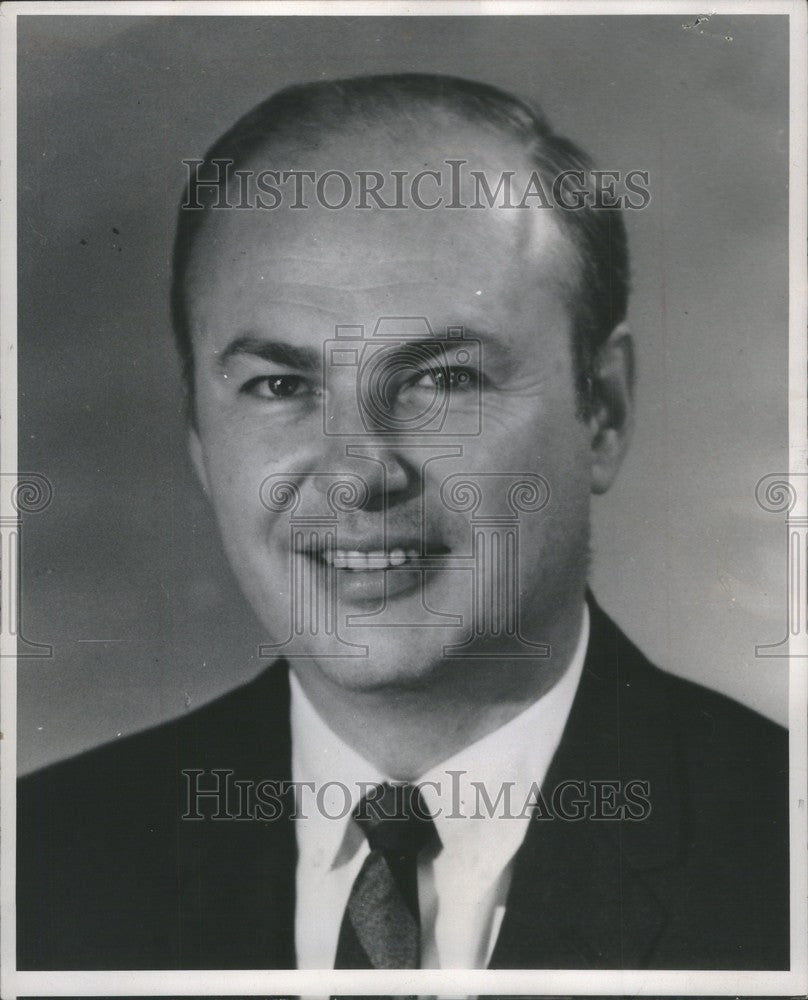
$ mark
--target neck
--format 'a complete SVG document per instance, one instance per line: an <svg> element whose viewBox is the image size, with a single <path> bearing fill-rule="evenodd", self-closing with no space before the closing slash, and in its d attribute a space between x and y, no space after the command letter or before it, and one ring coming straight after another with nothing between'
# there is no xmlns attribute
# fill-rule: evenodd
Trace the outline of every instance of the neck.
<svg viewBox="0 0 808 1000"><path fill-rule="evenodd" d="M339 738L393 780L415 781L431 768L510 721L553 688L566 673L576 651L582 627L583 600L545 632L552 653L546 658L444 660L423 682L407 685L388 685L362 690L334 683L315 663L296 661L294 669L304 691L318 713Z"/></svg>

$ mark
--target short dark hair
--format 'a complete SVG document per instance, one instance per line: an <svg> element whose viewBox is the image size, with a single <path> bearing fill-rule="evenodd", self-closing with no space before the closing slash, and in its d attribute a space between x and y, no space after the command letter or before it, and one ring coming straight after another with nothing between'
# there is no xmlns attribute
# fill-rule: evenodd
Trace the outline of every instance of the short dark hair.
<svg viewBox="0 0 808 1000"><path fill-rule="evenodd" d="M351 122L395 124L397 117L445 112L469 123L493 127L520 143L543 182L551 183L563 173L571 171L590 177L593 166L588 156L572 142L554 133L543 114L508 92L484 83L435 74L372 75L294 85L277 92L238 120L205 154L203 164L219 159L241 164L273 141L320 142L326 134L342 131ZM578 255L578 274L569 300L574 323L573 358L582 413L586 410L593 365L599 348L626 315L629 289L627 232L620 210L586 206L572 210L561 209L563 225ZM185 284L192 249L207 211L180 209L174 245L171 302L174 333L182 364L190 411L193 417L194 361Z"/></svg>

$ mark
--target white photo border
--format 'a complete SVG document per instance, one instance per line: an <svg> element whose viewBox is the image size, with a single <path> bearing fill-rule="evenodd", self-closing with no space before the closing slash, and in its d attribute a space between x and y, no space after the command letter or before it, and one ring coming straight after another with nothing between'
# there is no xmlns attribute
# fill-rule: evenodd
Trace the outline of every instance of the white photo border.
<svg viewBox="0 0 808 1000"><path fill-rule="evenodd" d="M789 971L504 970L324 971L231 970L34 972L16 970L15 906L16 810L16 637L0 631L0 820L0 995L6 1000L22 996L138 996L391 994L467 995L604 995L795 996L808 994L808 886L806 803L806 726L808 647L805 630L790 637L789 660L791 908L791 967ZM0 60L2 167L0 178L0 454L4 474L17 471L16 285L17 281L16 142L16 20L18 16L290 16L564 16L679 15L693 18L707 14L789 16L790 76L789 317L789 474L805 476L808 469L806 370L808 366L806 272L806 122L808 118L808 79L806 72L808 10L800 0L713 0L707 11L693 4L658 0L504 0L496 3L459 0L398 0L227 2L219 0L58 2L9 2L0 7ZM0 518L15 517L9 489L0 490ZM789 513L794 520L808 518L804 498ZM3 566L1 599L5 599L12 574Z"/></svg>

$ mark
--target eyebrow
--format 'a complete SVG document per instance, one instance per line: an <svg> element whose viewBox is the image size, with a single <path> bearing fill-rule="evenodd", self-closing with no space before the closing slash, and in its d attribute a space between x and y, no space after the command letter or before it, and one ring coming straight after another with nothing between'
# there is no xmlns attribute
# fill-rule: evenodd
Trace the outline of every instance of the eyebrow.
<svg viewBox="0 0 808 1000"><path fill-rule="evenodd" d="M242 335L231 341L224 350L219 358L219 367L225 367L233 357L247 355L287 367L311 370L318 367L322 353L314 348L301 347L282 341L269 340L251 335Z"/></svg>
<svg viewBox="0 0 808 1000"><path fill-rule="evenodd" d="M298 346L288 342L272 340L253 334L243 334L233 339L224 349L218 359L219 367L224 368L235 357L241 356L256 357L266 361L286 367L308 371L314 371L320 367L322 360L321 351L315 348ZM478 341L483 345L502 345L499 337L493 334L464 327L464 337L456 339L437 337L426 339L413 339L407 343L434 348L436 354L453 346L460 346L464 340ZM384 338L380 338L376 342L383 342Z"/></svg>

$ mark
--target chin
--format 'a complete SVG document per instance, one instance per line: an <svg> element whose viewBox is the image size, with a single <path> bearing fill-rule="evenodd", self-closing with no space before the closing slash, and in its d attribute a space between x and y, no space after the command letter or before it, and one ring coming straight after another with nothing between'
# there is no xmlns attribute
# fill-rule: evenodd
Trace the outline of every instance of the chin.
<svg viewBox="0 0 808 1000"><path fill-rule="evenodd" d="M348 690L364 692L420 689L428 685L440 666L442 658L442 645L432 650L418 650L407 646L407 640L402 636L390 642L371 641L368 645L368 655L361 658L326 658L312 657L317 669L332 683Z"/></svg>

